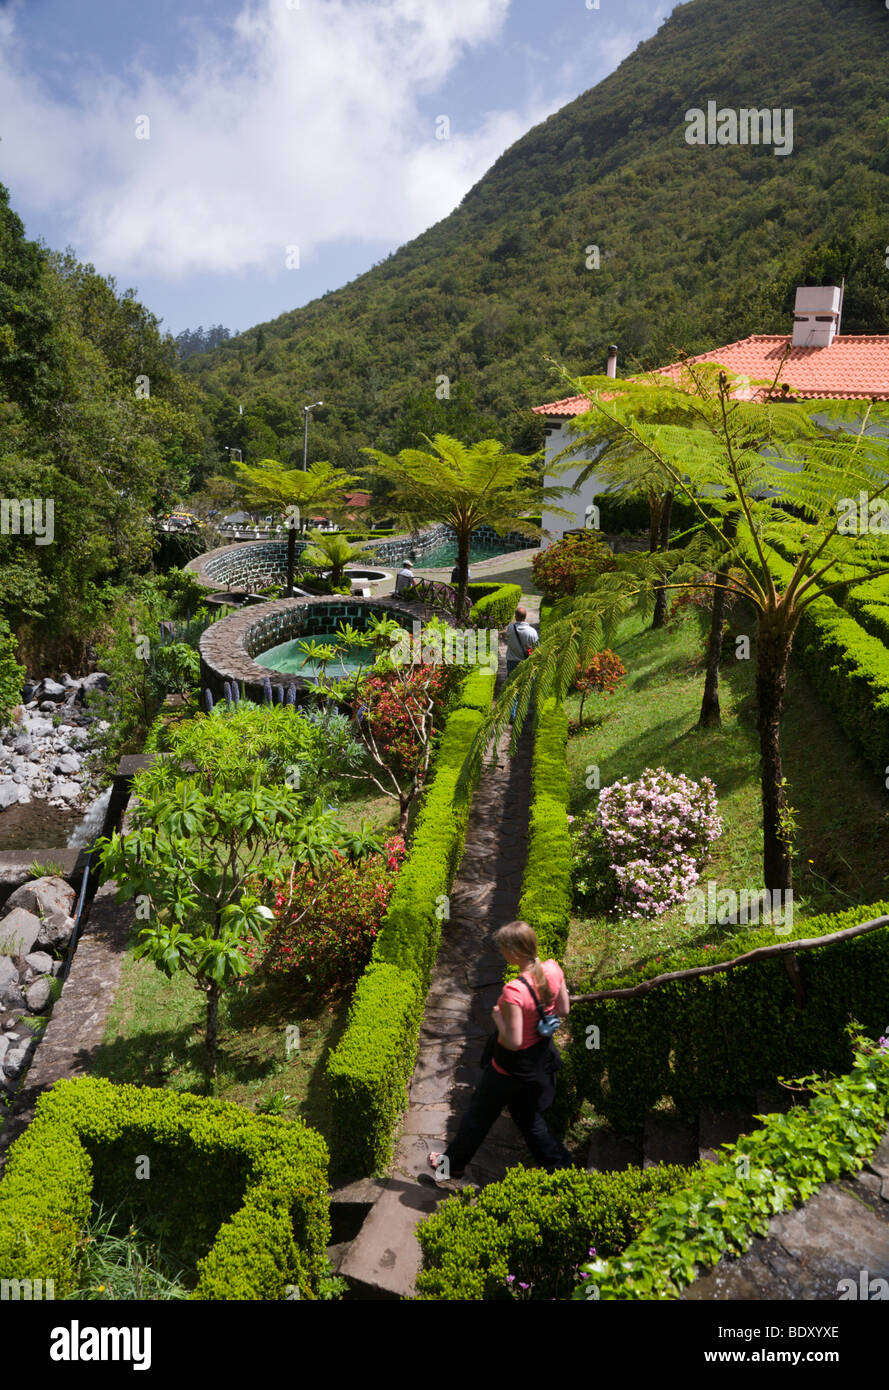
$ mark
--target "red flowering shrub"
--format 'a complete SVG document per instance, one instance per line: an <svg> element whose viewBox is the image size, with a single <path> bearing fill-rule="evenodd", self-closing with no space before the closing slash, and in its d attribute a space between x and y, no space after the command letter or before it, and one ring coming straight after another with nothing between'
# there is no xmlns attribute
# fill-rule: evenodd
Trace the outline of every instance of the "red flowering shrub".
<svg viewBox="0 0 889 1390"><path fill-rule="evenodd" d="M323 871L323 878L317 879L308 867L295 877L292 898L288 880L280 884L274 901L275 921L266 939L264 955L259 949L252 953L252 965L271 973L287 975L322 991L343 987L355 981L367 964L406 853L403 837L395 836L386 841L384 853L371 855L354 865L344 858Z"/></svg>
<svg viewBox="0 0 889 1390"><path fill-rule="evenodd" d="M550 601L575 593L579 583L595 574L616 569L614 554L598 532L591 530L579 535L569 535L534 556L532 563L533 581Z"/></svg>
<svg viewBox="0 0 889 1390"><path fill-rule="evenodd" d="M583 710L586 697L591 692L610 694L622 684L627 672L621 660L613 651L607 649L594 655L586 668L579 667L571 687L581 693L581 701L579 715L579 723L583 722Z"/></svg>

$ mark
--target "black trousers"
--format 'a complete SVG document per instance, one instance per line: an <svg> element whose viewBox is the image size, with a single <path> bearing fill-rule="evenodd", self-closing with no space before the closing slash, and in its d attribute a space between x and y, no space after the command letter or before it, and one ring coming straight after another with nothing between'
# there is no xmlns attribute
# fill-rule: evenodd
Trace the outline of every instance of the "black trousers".
<svg viewBox="0 0 889 1390"><path fill-rule="evenodd" d="M452 1175L460 1175L481 1144L505 1106L521 1133L537 1165L550 1172L572 1165L571 1156L549 1128L543 1114L551 1105L555 1095L555 1077L548 1071L542 1071L532 1077L503 1076L488 1063L468 1108L461 1121L457 1135L445 1151Z"/></svg>

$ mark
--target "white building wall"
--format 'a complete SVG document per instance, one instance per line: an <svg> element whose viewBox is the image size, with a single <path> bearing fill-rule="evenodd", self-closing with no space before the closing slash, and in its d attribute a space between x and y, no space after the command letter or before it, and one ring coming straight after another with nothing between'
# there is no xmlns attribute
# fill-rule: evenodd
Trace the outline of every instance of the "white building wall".
<svg viewBox="0 0 889 1390"><path fill-rule="evenodd" d="M594 472L580 488L576 484L577 477L585 463L595 458L597 451L584 448L577 451L578 465L558 474L552 472L552 462L561 451L570 445L575 436L569 429L569 421L554 427L549 426L546 439L544 476L546 486L562 486L570 489L556 505L571 513L569 517L556 515L544 505L541 526L551 534L541 540L541 549L547 548L567 531L594 523L594 517L587 515L586 508L595 504L596 496L605 490L605 480Z"/></svg>

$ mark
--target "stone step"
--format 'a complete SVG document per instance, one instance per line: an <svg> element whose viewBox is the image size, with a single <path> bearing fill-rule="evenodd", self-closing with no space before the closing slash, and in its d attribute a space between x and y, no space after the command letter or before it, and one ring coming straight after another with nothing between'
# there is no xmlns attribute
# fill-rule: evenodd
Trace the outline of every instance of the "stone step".
<svg viewBox="0 0 889 1390"><path fill-rule="evenodd" d="M414 1232L420 1221L435 1210L444 1195L402 1175L388 1179L384 1191L373 1207L340 1263L338 1272L373 1297L409 1298L413 1295L415 1278L421 1267L421 1251Z"/></svg>
<svg viewBox="0 0 889 1390"><path fill-rule="evenodd" d="M693 1166L699 1159L697 1129L673 1114L657 1112L646 1117L643 1139L643 1167L647 1168L660 1163Z"/></svg>
<svg viewBox="0 0 889 1390"><path fill-rule="evenodd" d="M608 1126L601 1126L593 1130L590 1139L586 1165L587 1170L598 1172L622 1171L632 1166L642 1167L643 1153L642 1135L620 1135Z"/></svg>
<svg viewBox="0 0 889 1390"><path fill-rule="evenodd" d="M751 1111L740 1106L736 1106L718 1110L712 1109L702 1109L699 1115L698 1126L699 1155L702 1160L717 1162L721 1160L722 1155L718 1152L722 1145L734 1143L744 1134L748 1133L757 1126Z"/></svg>

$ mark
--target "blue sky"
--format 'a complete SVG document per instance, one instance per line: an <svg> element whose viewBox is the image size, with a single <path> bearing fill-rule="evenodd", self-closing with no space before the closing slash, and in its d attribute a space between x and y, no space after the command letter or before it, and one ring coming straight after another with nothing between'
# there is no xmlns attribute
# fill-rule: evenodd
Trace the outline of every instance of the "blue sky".
<svg viewBox="0 0 889 1390"><path fill-rule="evenodd" d="M272 318L352 279L451 211L497 157L526 131L607 75L668 17L674 0L582 0L150 0L0 0L0 176L30 235L60 249L69 246L124 288L131 286L172 332L220 321L234 331Z"/></svg>

